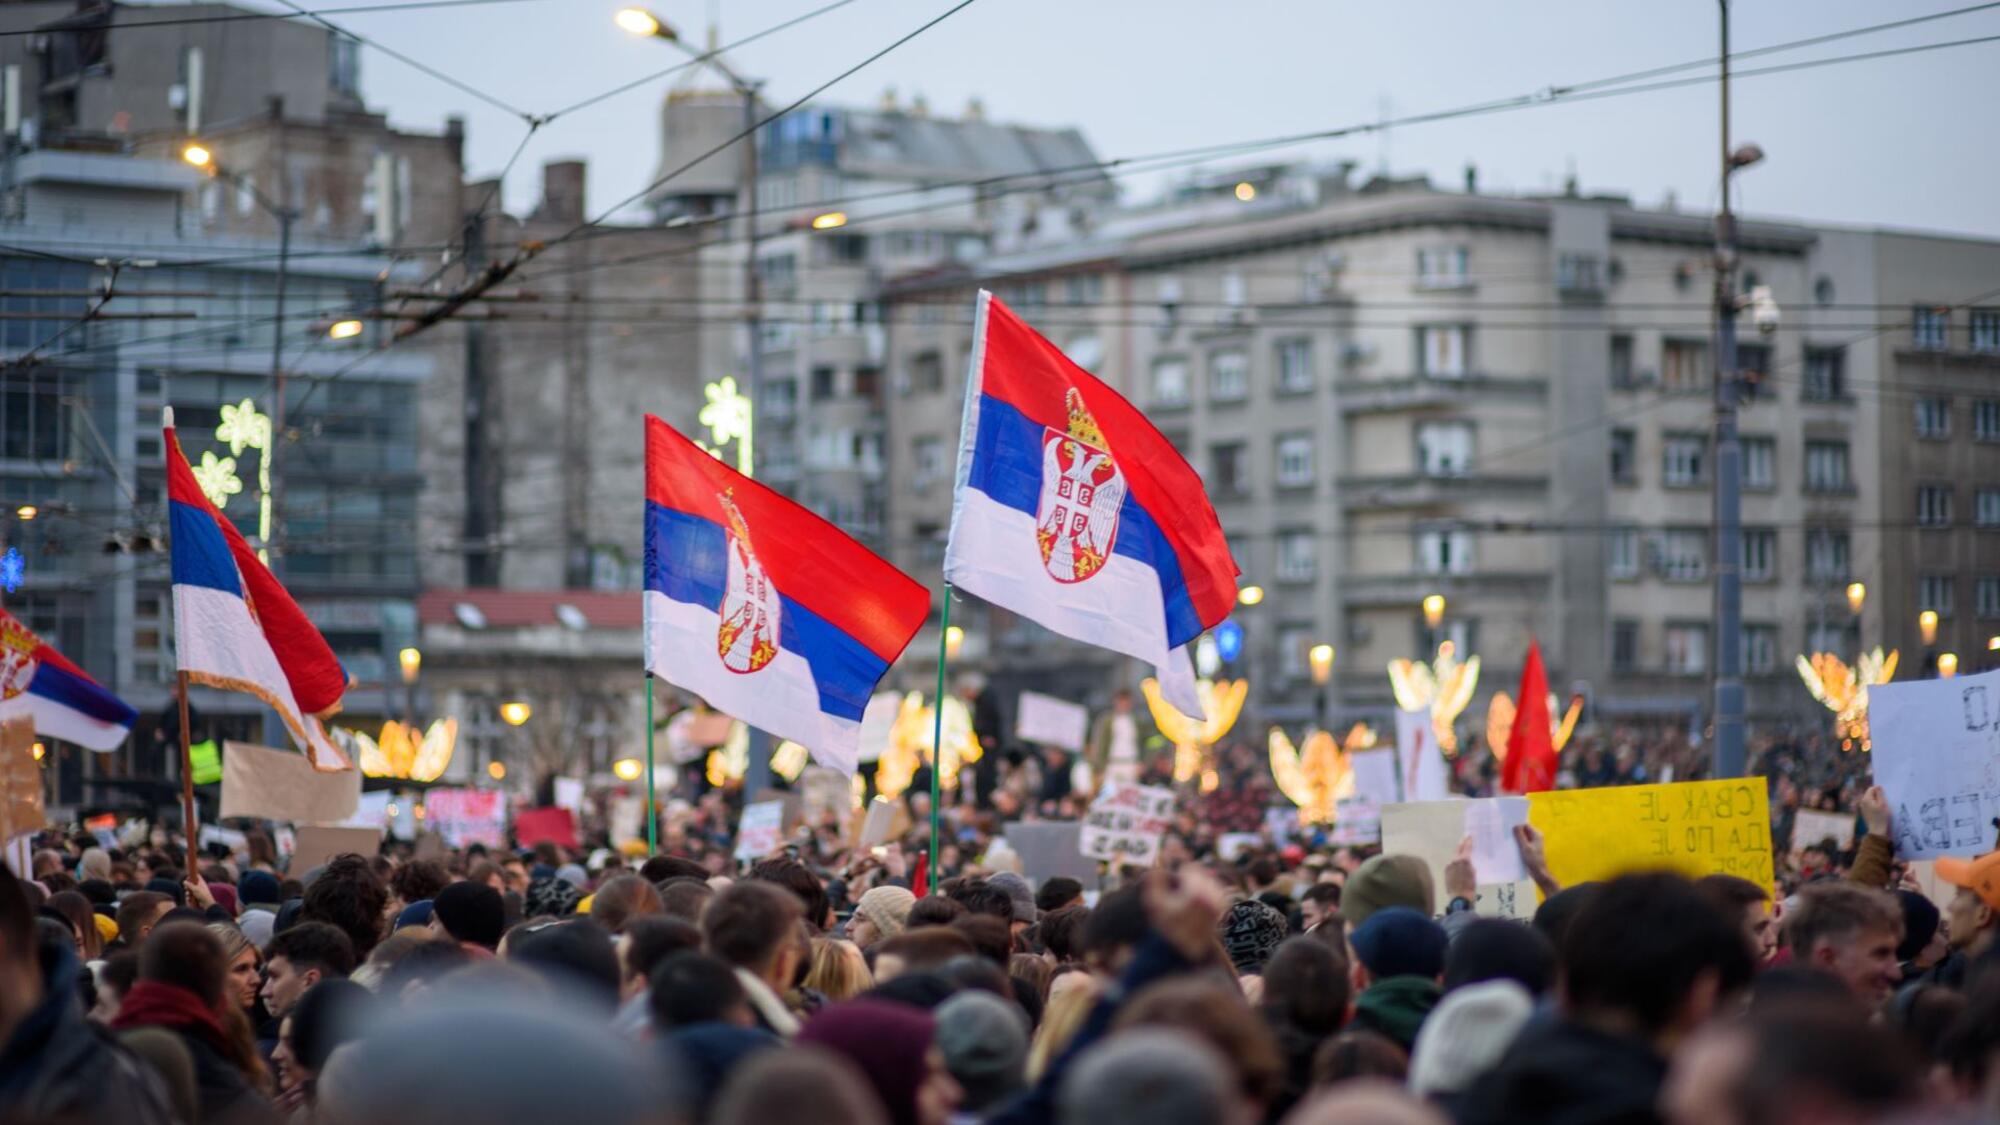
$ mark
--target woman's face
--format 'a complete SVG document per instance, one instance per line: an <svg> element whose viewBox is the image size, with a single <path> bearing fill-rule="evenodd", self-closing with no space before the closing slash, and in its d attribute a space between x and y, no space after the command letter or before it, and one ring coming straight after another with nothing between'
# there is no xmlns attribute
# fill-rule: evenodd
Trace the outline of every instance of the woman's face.
<svg viewBox="0 0 2000 1125"><path fill-rule="evenodd" d="M944 1057L940 1049L932 1045L925 1054L929 1072L916 1094L918 1117L922 1125L944 1125L963 1099L963 1089L947 1070Z"/></svg>
<svg viewBox="0 0 2000 1125"><path fill-rule="evenodd" d="M230 994L237 1004L246 1011L254 1005L261 985L261 977L258 954L255 949L245 949L230 965L228 971Z"/></svg>
<svg viewBox="0 0 2000 1125"><path fill-rule="evenodd" d="M292 1047L293 1021L289 1015L282 1020L278 1043L272 1055L272 1060L276 1068L279 1089L287 1089L308 1076L299 1065Z"/></svg>
<svg viewBox="0 0 2000 1125"><path fill-rule="evenodd" d="M864 947L875 942L881 936L871 919L858 913L851 918L848 926L849 938L856 946Z"/></svg>

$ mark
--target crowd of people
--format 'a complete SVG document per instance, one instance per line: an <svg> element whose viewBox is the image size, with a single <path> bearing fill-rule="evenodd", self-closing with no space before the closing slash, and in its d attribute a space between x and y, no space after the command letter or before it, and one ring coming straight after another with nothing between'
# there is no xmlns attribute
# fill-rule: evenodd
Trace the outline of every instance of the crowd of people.
<svg viewBox="0 0 2000 1125"><path fill-rule="evenodd" d="M1733 876L1635 872L1602 882L1559 886L1530 826L1515 841L1543 899L1530 920L1490 916L1467 848L1439 871L1415 857L1275 838L1224 861L1200 798L1192 796L1156 866L1109 872L1101 889L1064 877L1028 878L991 832L994 819L1025 814L999 785L985 804L953 805L952 846L934 870L905 849L923 829L883 848L847 849L833 826L807 826L782 850L738 864L729 857L725 805L695 803L644 861L607 848L453 849L340 855L310 870L284 870L261 839L240 856L206 856L192 873L164 836L116 849L89 835L43 834L28 877L0 876L0 1119L9 1122L673 1122L934 1125L962 1122L1169 1125L1348 1122L1984 1120L2000 1114L2000 852L1935 867L1956 893L1941 909L1907 883L1879 789L1853 798L1864 834L1772 889Z"/></svg>

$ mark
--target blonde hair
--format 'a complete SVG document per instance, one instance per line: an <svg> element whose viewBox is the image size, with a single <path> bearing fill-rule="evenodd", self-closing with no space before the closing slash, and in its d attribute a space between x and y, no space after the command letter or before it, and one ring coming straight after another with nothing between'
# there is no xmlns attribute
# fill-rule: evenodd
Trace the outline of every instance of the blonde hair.
<svg viewBox="0 0 2000 1125"><path fill-rule="evenodd" d="M1030 1084L1037 1082L1054 1059L1066 1049L1099 998L1100 989L1095 979L1087 974L1080 974L1085 981L1057 990L1051 989L1051 997L1032 1041L1027 1061L1027 1079Z"/></svg>
<svg viewBox="0 0 2000 1125"><path fill-rule="evenodd" d="M873 986L873 978L859 949L852 943L841 939L815 938L811 941L810 967L803 983L806 988L820 992L833 1002L846 1001Z"/></svg>
<svg viewBox="0 0 2000 1125"><path fill-rule="evenodd" d="M221 941L225 953L224 961L225 965L233 964L246 950L255 953L260 967L263 961L262 953L241 929L233 923L225 922L209 922L206 927Z"/></svg>

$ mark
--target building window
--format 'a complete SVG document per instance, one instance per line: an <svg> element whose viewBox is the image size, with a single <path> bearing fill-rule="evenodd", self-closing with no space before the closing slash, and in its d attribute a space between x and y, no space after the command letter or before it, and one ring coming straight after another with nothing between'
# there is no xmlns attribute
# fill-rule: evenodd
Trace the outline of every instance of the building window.
<svg viewBox="0 0 2000 1125"><path fill-rule="evenodd" d="M1970 310L1970 346L1974 351L1989 352L2000 351L2000 309L1983 308Z"/></svg>
<svg viewBox="0 0 2000 1125"><path fill-rule="evenodd" d="M1777 628L1771 624L1744 625L1741 635L1743 670L1749 675L1769 675L1777 670Z"/></svg>
<svg viewBox="0 0 2000 1125"><path fill-rule="evenodd" d="M881 372L879 368L871 366L856 367L853 374L853 397L861 399L874 400L879 397L881 386Z"/></svg>
<svg viewBox="0 0 2000 1125"><path fill-rule="evenodd" d="M1466 422L1421 422L1416 430L1419 470L1425 476L1458 476L1467 473L1473 457L1474 436L1471 424Z"/></svg>
<svg viewBox="0 0 2000 1125"><path fill-rule="evenodd" d="M1940 440L1948 439L1950 435L1950 400L1944 397L1926 396L1915 399L1914 406L1916 436L1921 439Z"/></svg>
<svg viewBox="0 0 2000 1125"><path fill-rule="evenodd" d="M823 401L832 399L836 393L837 371L830 367L815 367L810 370L810 396L813 401Z"/></svg>
<svg viewBox="0 0 2000 1125"><path fill-rule="evenodd" d="M1614 484L1636 484L1636 469L1637 455L1635 430L1621 428L1612 430L1610 434L1610 478Z"/></svg>
<svg viewBox="0 0 2000 1125"><path fill-rule="evenodd" d="M1818 582L1843 582L1851 575L1849 534L1844 530L1826 529L1809 529L1806 534L1806 558L1808 579Z"/></svg>
<svg viewBox="0 0 2000 1125"><path fill-rule="evenodd" d="M1421 374L1437 378L1463 378L1468 372L1468 343L1469 329L1463 325L1429 325L1418 328L1418 337Z"/></svg>
<svg viewBox="0 0 2000 1125"><path fill-rule="evenodd" d="M1920 485L1917 490L1916 507L1916 522L1921 527L1938 527L1949 526L1952 521L1952 485Z"/></svg>
<svg viewBox="0 0 2000 1125"><path fill-rule="evenodd" d="M1747 490L1770 491L1776 488L1775 472L1776 448L1775 439L1767 437L1751 437L1741 439L1742 463L1741 467L1742 487Z"/></svg>
<svg viewBox="0 0 2000 1125"><path fill-rule="evenodd" d="M919 393L935 393L943 391L944 381L942 355L936 351L925 351L917 354L911 358L909 380L911 389Z"/></svg>
<svg viewBox="0 0 2000 1125"><path fill-rule="evenodd" d="M1628 673L1636 671L1639 665L1640 624L1637 620L1622 619L1613 621L1611 639L1611 662L1614 671Z"/></svg>
<svg viewBox="0 0 2000 1125"><path fill-rule="evenodd" d="M2000 577L1986 576L1978 579L1975 586L1976 596L1975 608L1977 616L1982 619L1989 619L2000 617Z"/></svg>
<svg viewBox="0 0 2000 1125"><path fill-rule="evenodd" d="M1952 612L1955 578L1949 575L1926 575L1919 578L1919 583L1916 608L1921 612L1927 610L1934 611L1942 618L1949 618Z"/></svg>
<svg viewBox="0 0 2000 1125"><path fill-rule="evenodd" d="M1305 434L1295 434L1279 437L1275 444L1276 458L1276 484L1281 487L1297 487L1310 486L1314 481L1314 450L1312 436Z"/></svg>
<svg viewBox="0 0 2000 1125"><path fill-rule="evenodd" d="M360 81L361 42L345 34L337 33L329 37L329 84L333 91L358 98L361 94Z"/></svg>
<svg viewBox="0 0 2000 1125"><path fill-rule="evenodd" d="M1707 359L1707 344L1692 340L1665 340L1662 347L1661 380L1663 390L1670 393L1706 393L1712 388Z"/></svg>
<svg viewBox="0 0 2000 1125"><path fill-rule="evenodd" d="M1314 643L1315 630L1311 625L1299 623L1283 624L1277 633L1279 671L1285 680L1298 680L1308 676L1308 650Z"/></svg>
<svg viewBox="0 0 2000 1125"><path fill-rule="evenodd" d="M1277 540L1277 576L1282 582L1311 582L1316 576L1316 538L1312 531L1298 530L1279 533Z"/></svg>
<svg viewBox="0 0 2000 1125"><path fill-rule="evenodd" d="M1066 304L1073 306L1094 305L1100 302L1102 295L1102 276L1094 274L1074 275L1064 279L1064 299Z"/></svg>
<svg viewBox="0 0 2000 1125"><path fill-rule="evenodd" d="M1671 674L1694 676L1705 674L1707 666L1708 646L1708 626L1700 623L1669 623L1665 630L1665 670Z"/></svg>
<svg viewBox="0 0 2000 1125"><path fill-rule="evenodd" d="M1293 339L1279 342L1276 346L1277 385L1280 391L1291 393L1308 392L1314 388L1316 380L1313 362L1312 340L1306 339Z"/></svg>
<svg viewBox="0 0 2000 1125"><path fill-rule="evenodd" d="M1916 306L1912 313L1912 343L1915 348L1926 350L1945 350L1948 346L1949 309L1926 306Z"/></svg>
<svg viewBox="0 0 2000 1125"><path fill-rule="evenodd" d="M1983 399L1972 402L1972 426L1973 436L1976 441L1987 442L2000 441L2000 400L1990 399Z"/></svg>
<svg viewBox="0 0 2000 1125"><path fill-rule="evenodd" d="M1155 361L1152 370L1152 404L1161 407L1178 407L1188 405L1190 394L1188 363L1182 359L1162 359Z"/></svg>
<svg viewBox="0 0 2000 1125"><path fill-rule="evenodd" d="M1660 538L1659 573L1663 579L1672 582L1697 582L1706 580L1709 545L1709 536L1705 529L1684 528L1667 530Z"/></svg>
<svg viewBox="0 0 2000 1125"><path fill-rule="evenodd" d="M1420 532L1417 539L1419 569L1426 574L1469 574L1473 567L1473 548L1471 532L1461 529L1434 529Z"/></svg>
<svg viewBox="0 0 2000 1125"><path fill-rule="evenodd" d="M1614 388L1628 388L1634 385L1635 379L1633 351L1635 343L1630 335L1619 334L1610 336L1609 353L1609 371L1610 385Z"/></svg>
<svg viewBox="0 0 2000 1125"><path fill-rule="evenodd" d="M781 378L766 382L761 389L762 407L765 421L784 421L793 417L796 411L797 383L793 378Z"/></svg>
<svg viewBox="0 0 2000 1125"><path fill-rule="evenodd" d="M1805 445L1805 489L1809 492L1846 492L1850 487L1848 446L1846 442L1828 441L1808 441Z"/></svg>
<svg viewBox="0 0 2000 1125"><path fill-rule="evenodd" d="M1214 443L1210 448L1211 473L1209 483L1210 492L1220 495L1238 495L1248 491L1249 483L1247 468L1247 446L1242 442Z"/></svg>
<svg viewBox="0 0 2000 1125"><path fill-rule="evenodd" d="M1249 381L1247 355L1240 348L1215 352L1209 355L1209 397L1212 402L1238 402L1247 399L1249 391Z"/></svg>
<svg viewBox="0 0 2000 1125"><path fill-rule="evenodd" d="M1706 481L1707 456L1707 438L1702 435L1679 434L1666 436L1663 449L1663 481L1667 487L1691 487L1701 485Z"/></svg>
<svg viewBox="0 0 2000 1125"><path fill-rule="evenodd" d="M2000 489L1980 489L1976 492L1975 507L1976 525L1983 528L2000 528Z"/></svg>
<svg viewBox="0 0 2000 1125"><path fill-rule="evenodd" d="M1777 533L1774 529L1749 529L1742 529L1740 541L1741 550L1740 571L1742 581L1760 583L1772 581L1776 573Z"/></svg>
<svg viewBox="0 0 2000 1125"><path fill-rule="evenodd" d="M913 488L921 490L944 478L945 462L942 437L932 435L914 438L912 445L912 469L910 481Z"/></svg>
<svg viewBox="0 0 2000 1125"><path fill-rule="evenodd" d="M1573 253L1562 253L1557 257L1556 286L1559 292L1589 294L1601 292L1603 288L1601 276L1600 259L1597 255Z"/></svg>
<svg viewBox="0 0 2000 1125"><path fill-rule="evenodd" d="M1805 376L1802 397L1814 401L1836 401L1847 397L1843 348L1810 348L1806 349Z"/></svg>
<svg viewBox="0 0 2000 1125"><path fill-rule="evenodd" d="M1610 579L1627 580L1638 578L1640 571L1639 548L1639 532L1634 528L1621 528L1610 531L1607 536L1607 572Z"/></svg>
<svg viewBox="0 0 2000 1125"><path fill-rule="evenodd" d="M1463 246L1419 248L1417 252L1417 287L1424 289L1459 288L1468 285L1468 249Z"/></svg>
<svg viewBox="0 0 2000 1125"><path fill-rule="evenodd" d="M1739 376L1768 376L1771 370L1772 350L1768 345L1744 343L1738 345L1736 368Z"/></svg>

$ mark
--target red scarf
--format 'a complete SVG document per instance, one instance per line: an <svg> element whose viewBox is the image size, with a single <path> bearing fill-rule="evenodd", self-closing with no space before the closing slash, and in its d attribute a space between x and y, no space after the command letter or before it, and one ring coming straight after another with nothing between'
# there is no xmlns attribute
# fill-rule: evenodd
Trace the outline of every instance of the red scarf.
<svg viewBox="0 0 2000 1125"><path fill-rule="evenodd" d="M126 994L110 1026L115 1030L149 1026L161 1026L200 1035L220 1050L229 1042L218 1015L193 992L179 986L157 981L138 981Z"/></svg>

